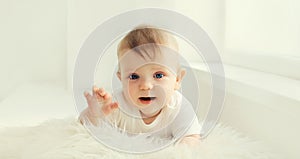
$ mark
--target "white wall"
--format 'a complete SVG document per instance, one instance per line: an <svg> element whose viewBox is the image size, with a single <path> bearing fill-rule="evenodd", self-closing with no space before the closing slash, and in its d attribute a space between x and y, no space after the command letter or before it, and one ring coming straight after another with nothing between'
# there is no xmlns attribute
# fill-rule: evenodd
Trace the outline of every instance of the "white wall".
<svg viewBox="0 0 300 159"><path fill-rule="evenodd" d="M25 1L15 0L2 0L0 3L0 45L0 70L1 74L0 83L0 100L9 95L9 93L14 91L16 88L24 83L31 81L49 81L62 83L65 82L66 76L65 62L66 58L66 10L67 4L65 0L54 0L50 1L30 0Z"/></svg>
<svg viewBox="0 0 300 159"><path fill-rule="evenodd" d="M225 1L223 0L176 0L175 3L175 7L176 11L185 15L192 19L196 22L205 30L216 46L219 51L220 54L224 53L223 52L224 39L225 23Z"/></svg>
<svg viewBox="0 0 300 159"><path fill-rule="evenodd" d="M248 52L252 51L258 54L281 54L300 57L300 20L300 1L296 0L288 0L284 1L280 0L226 0L226 32L225 47L231 49L235 49Z"/></svg>
<svg viewBox="0 0 300 159"><path fill-rule="evenodd" d="M296 79L300 79L299 68L300 70L300 0L288 0L284 1L280 0L227 0L225 4L226 11L225 12L225 32L224 49L226 53L223 54L224 61L228 63L262 71L276 74Z"/></svg>

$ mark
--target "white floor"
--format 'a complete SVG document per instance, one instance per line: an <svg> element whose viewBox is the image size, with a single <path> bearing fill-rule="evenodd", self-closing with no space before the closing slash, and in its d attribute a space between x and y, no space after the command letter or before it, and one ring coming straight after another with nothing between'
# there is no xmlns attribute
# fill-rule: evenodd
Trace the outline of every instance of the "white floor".
<svg viewBox="0 0 300 159"><path fill-rule="evenodd" d="M16 91L0 102L0 127L23 126L33 126L38 124L46 120L57 118L58 119L77 115L77 111L73 102L72 94L65 89L65 86L53 84L54 83L30 83L22 86L16 89Z"/></svg>

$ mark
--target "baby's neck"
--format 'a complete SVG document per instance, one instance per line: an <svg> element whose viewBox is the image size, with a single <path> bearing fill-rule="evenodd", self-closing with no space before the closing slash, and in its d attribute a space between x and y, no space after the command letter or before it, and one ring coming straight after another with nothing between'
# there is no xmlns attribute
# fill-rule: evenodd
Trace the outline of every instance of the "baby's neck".
<svg viewBox="0 0 300 159"><path fill-rule="evenodd" d="M161 112L162 110L161 108L157 113L151 116L148 116L144 114L144 113L140 111L140 113L145 124L151 124L157 117Z"/></svg>

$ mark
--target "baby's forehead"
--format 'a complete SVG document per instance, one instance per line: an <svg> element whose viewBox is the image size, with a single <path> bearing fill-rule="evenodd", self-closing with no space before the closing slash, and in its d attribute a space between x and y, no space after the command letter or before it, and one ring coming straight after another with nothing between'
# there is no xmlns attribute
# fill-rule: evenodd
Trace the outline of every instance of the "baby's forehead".
<svg viewBox="0 0 300 159"><path fill-rule="evenodd" d="M178 55L172 54L166 54L164 53L155 55L153 58L150 58L144 57L135 52L129 52L120 57L119 60L119 70L122 72L132 72L136 71L141 68L161 69L169 70L171 72L177 72L179 65Z"/></svg>
<svg viewBox="0 0 300 159"><path fill-rule="evenodd" d="M139 59L142 57L143 59L148 61L164 58L173 59L173 57L179 58L178 57L179 55L177 47L173 47L166 45L152 43L148 43L132 48L133 49L128 48L124 48L118 52L118 60L120 61L128 56L132 58Z"/></svg>
<svg viewBox="0 0 300 159"><path fill-rule="evenodd" d="M149 64L153 64L158 65L155 67L159 67L163 66L167 68L173 72L177 72L178 69L180 64L179 63L179 55L177 51L169 47L163 45L151 44L143 44L143 45L136 47L132 49L128 49L123 51L124 52L123 54L118 56L119 66L119 70L122 72L131 72L136 70L142 66Z"/></svg>
<svg viewBox="0 0 300 159"><path fill-rule="evenodd" d="M148 63L144 65L143 65L136 69L137 71L140 70L153 70L157 71L159 70L164 71L168 71L169 67L168 69L168 66L162 64L156 63Z"/></svg>

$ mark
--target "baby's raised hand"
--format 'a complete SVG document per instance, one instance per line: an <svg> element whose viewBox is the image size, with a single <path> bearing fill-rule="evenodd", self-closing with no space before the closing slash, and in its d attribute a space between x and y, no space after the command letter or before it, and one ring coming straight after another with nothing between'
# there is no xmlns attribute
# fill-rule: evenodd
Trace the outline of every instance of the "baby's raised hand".
<svg viewBox="0 0 300 159"><path fill-rule="evenodd" d="M93 88L93 94L91 95L90 93L86 92L84 94L88 104L88 108L85 109L81 114L79 118L79 119L82 124L86 118L94 125L98 125L99 118L100 119L108 115L118 108L118 103L116 102L112 102L112 96L108 93L102 88L100 89L95 86Z"/></svg>

